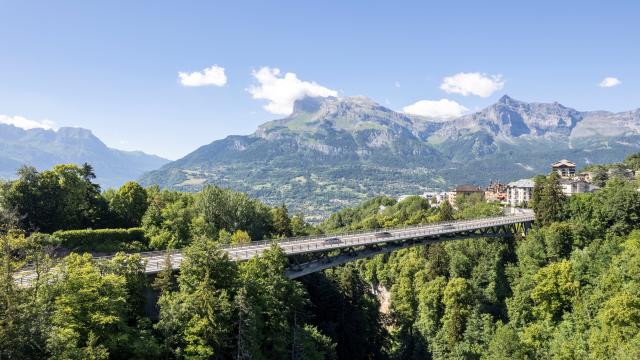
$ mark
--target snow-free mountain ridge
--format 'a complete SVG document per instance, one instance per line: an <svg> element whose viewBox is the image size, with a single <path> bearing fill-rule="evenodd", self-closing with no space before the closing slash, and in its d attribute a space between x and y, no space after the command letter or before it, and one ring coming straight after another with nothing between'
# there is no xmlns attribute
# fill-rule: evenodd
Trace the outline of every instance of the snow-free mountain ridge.
<svg viewBox="0 0 640 360"><path fill-rule="evenodd" d="M490 180L510 181L548 171L549 164L560 158L569 158L579 164L619 161L640 147L640 110L617 113L602 111L582 112L556 103L530 103L519 101L505 95L494 104L480 111L452 119L432 119L393 111L365 97L347 97L305 98L296 102L292 115L260 125L255 133L247 136L231 136L201 147L183 158L143 175L141 180L145 185L155 184L180 190L196 190L209 183L245 192L271 203L285 202L295 210L318 216L376 194L395 195L420 192L430 189L446 189L453 185L465 182L486 183Z"/></svg>

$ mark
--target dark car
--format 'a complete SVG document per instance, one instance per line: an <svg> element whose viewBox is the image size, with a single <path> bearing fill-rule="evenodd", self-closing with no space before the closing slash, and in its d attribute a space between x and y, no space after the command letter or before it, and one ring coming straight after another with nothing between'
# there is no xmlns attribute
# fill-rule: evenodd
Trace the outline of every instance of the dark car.
<svg viewBox="0 0 640 360"><path fill-rule="evenodd" d="M446 224L442 226L445 229L452 229L456 227L452 224Z"/></svg>
<svg viewBox="0 0 640 360"><path fill-rule="evenodd" d="M391 237L392 235L391 233L387 232L377 232L379 233L375 233L375 237L378 238L384 238Z"/></svg>
<svg viewBox="0 0 640 360"><path fill-rule="evenodd" d="M326 244L330 245L333 244L337 244L341 243L341 240L339 238L335 237L331 238L328 238L323 240L323 243Z"/></svg>

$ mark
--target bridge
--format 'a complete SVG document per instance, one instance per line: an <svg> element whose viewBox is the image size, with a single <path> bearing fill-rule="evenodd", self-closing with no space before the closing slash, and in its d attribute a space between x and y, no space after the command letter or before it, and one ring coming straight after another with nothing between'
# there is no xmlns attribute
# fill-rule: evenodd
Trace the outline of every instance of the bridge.
<svg viewBox="0 0 640 360"><path fill-rule="evenodd" d="M242 245L221 246L232 261L239 262L248 260L261 254L276 242L290 260L286 275L292 279L359 259L370 257L378 254L387 253L403 248L432 243L478 237L513 236L518 233L525 234L534 220L534 213L529 211L514 215L500 216L479 219L455 221L388 229L379 229L305 237L257 241ZM181 250L160 251L139 253L145 261L145 274L155 274L166 268L165 262L168 256L173 269L178 270L184 257ZM19 284L28 284L36 277L33 270L26 268L16 273L15 278ZM112 257L95 257L99 261L107 260Z"/></svg>

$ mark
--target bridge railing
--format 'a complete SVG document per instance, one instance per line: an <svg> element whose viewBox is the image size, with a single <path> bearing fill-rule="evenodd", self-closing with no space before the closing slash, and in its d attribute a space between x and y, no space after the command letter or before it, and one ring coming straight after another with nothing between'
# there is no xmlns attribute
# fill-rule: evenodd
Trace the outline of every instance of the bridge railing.
<svg viewBox="0 0 640 360"><path fill-rule="evenodd" d="M374 231L360 232L360 236L346 238L341 242L333 244L327 244L319 242L291 242L279 243L288 254L304 253L313 252L314 250L321 251L346 247L356 245L382 243L396 240L433 235L438 235L495 226L500 226L515 223L519 221L532 221L534 216L528 215L506 216L496 220L496 217L463 221L405 227L399 229L395 229L395 233L388 237L378 239L371 237L375 235ZM236 260L246 260L255 256L263 252L265 248L258 248L255 246L246 246L228 249L230 257ZM442 229L442 225L448 225L455 224L455 226L449 229ZM316 238L316 240L321 240L330 236ZM383 229L385 232L389 230L394 231L393 229ZM347 236L344 232L341 237Z"/></svg>
<svg viewBox="0 0 640 360"><path fill-rule="evenodd" d="M345 247L345 243L328 244L308 243L310 241L327 239L335 237L339 239L348 236L348 244L371 243L377 243L371 240L371 236L381 232L396 232L390 237L385 237L376 242L387 242L396 238L406 236L408 232L422 230L414 234L422 236L443 233L442 226L455 226L450 230L454 232L468 230L478 226L464 226L474 224L483 223L485 227L515 223L521 221L533 221L533 214L519 214L517 215L506 215L474 219L467 220L449 221L426 224L406 226L400 226L392 228L381 228L360 230L331 234L324 234L309 236L262 240L240 245L220 245L219 248L228 252L231 257L236 260L245 260L263 252L265 246L276 243L286 248L298 246L298 253L316 249L320 250ZM164 266L164 259L157 258L170 255L173 261L181 261L181 258L174 259L176 255L180 255L183 249L172 249L135 253L146 260L155 259L152 264ZM115 255L99 256L93 258L98 261L107 261L113 259ZM25 272L33 270L33 266L22 267L19 272Z"/></svg>
<svg viewBox="0 0 640 360"><path fill-rule="evenodd" d="M492 217L464 220L439 222L426 224L403 226L399 226L388 228L379 228L358 230L354 230L346 232L323 234L299 237L279 238L253 241L247 244L234 245L228 244L222 244L218 247L222 249L229 249L249 247L264 245L268 245L273 243L284 244L294 242L309 240L319 240L334 237L340 237L372 233L386 232L407 229L442 226L474 222L499 218L506 219L528 218L533 215L525 214L526 215L520 214L516 215L500 215Z"/></svg>

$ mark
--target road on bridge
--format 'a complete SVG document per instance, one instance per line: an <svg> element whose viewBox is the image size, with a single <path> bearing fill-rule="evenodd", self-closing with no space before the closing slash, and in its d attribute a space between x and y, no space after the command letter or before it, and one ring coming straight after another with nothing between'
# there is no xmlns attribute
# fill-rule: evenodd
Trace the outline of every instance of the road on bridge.
<svg viewBox="0 0 640 360"><path fill-rule="evenodd" d="M381 229L308 237L257 241L246 245L226 246L220 248L227 253L232 261L245 261L261 254L275 242L280 246L285 254L292 255L320 252L326 252L331 250L384 243L389 243L421 238L443 236L501 226L532 222L534 218L533 212L526 212L521 214L432 224L390 229ZM182 250L162 251L139 253L146 262L145 271L148 275L164 270L166 257L169 253L172 268L179 269L183 258ZM23 284L31 281L35 276L32 269L23 269L15 274L16 281ZM110 259L112 257L96 257L97 261Z"/></svg>

